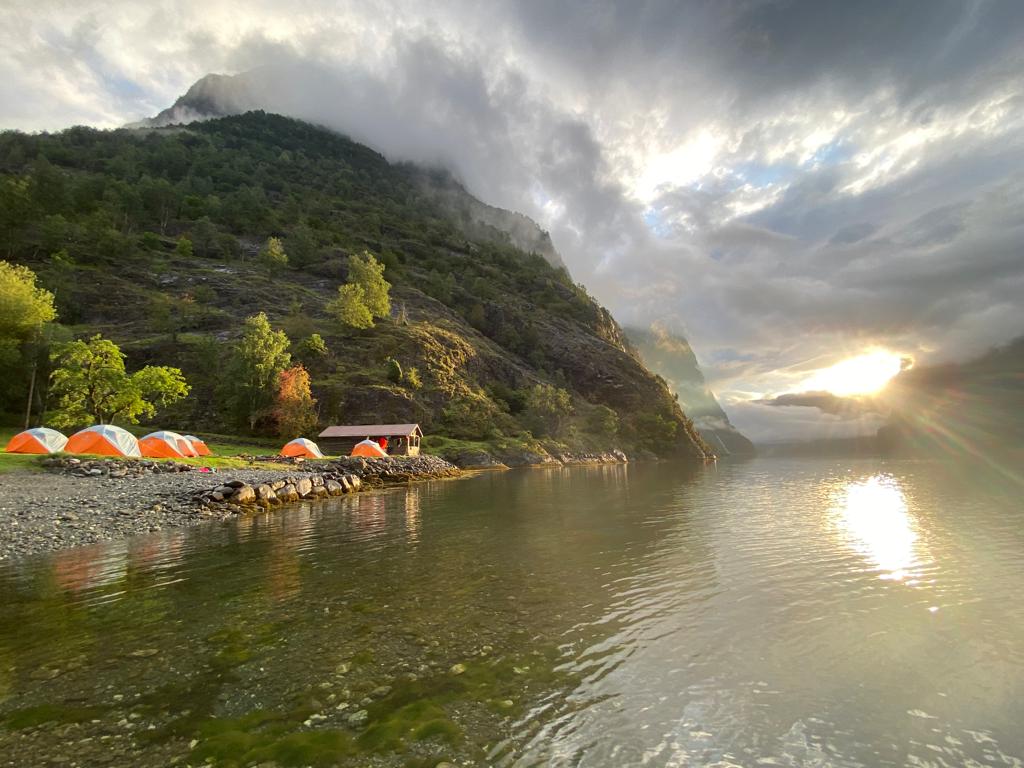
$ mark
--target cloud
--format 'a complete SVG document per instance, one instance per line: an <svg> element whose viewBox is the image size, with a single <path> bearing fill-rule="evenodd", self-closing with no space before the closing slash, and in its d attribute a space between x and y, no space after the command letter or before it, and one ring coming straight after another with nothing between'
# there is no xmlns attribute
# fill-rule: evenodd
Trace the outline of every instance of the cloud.
<svg viewBox="0 0 1024 768"><path fill-rule="evenodd" d="M148 4L11 0L0 35L0 124L30 130L80 123L113 126L156 113L208 71L235 73L260 68L249 84L266 107L331 125L395 158L448 165L486 202L528 213L548 229L574 276L625 322L645 326L656 320L688 336L738 426L761 438L782 431L812 428L788 409L743 404L791 389L810 370L880 345L925 361L965 358L1024 331L1024 261L1019 254L1024 214L1024 107L1024 3L950 0L839 2L642 3L526 3L452 1L428 6L406 0L342 3L308 0L295 7L259 0L241 6L227 0L163 0ZM838 429L831 415L818 426Z"/></svg>
<svg viewBox="0 0 1024 768"><path fill-rule="evenodd" d="M755 400L753 404L777 407L794 407L815 408L822 412L846 419L858 418L866 414L885 414L888 409L874 399L865 397L840 396L827 392L812 391L797 393L786 393L772 397Z"/></svg>

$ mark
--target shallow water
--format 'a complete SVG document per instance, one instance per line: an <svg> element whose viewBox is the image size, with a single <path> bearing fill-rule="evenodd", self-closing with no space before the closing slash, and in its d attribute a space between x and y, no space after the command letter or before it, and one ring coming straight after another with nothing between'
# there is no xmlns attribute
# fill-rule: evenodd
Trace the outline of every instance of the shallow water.
<svg viewBox="0 0 1024 768"><path fill-rule="evenodd" d="M0 765L248 765L430 765L443 759L500 766L738 765L742 766L1021 765L1024 751L1024 522L1019 485L994 473L937 463L762 459L695 469L666 465L513 471L345 498L220 525L177 531L0 565Z"/></svg>

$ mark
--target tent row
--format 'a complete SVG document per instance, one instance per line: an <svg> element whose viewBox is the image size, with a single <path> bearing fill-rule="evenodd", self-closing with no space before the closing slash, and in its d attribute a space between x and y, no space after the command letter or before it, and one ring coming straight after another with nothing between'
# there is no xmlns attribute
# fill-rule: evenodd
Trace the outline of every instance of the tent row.
<svg viewBox="0 0 1024 768"><path fill-rule="evenodd" d="M305 438L296 438L285 445L281 450L279 455L286 457L296 457L321 459L326 457L315 442ZM351 456L374 457L385 457L389 455L384 447L378 442L368 438L355 445L350 453Z"/></svg>
<svg viewBox="0 0 1024 768"><path fill-rule="evenodd" d="M7 453L47 454L60 452L130 457L165 458L178 458L208 456L211 452L206 443L196 436L184 435L170 431L156 431L139 438L122 428L111 425L94 425L67 437L58 431L44 427L29 429L15 435L6 446ZM306 438L297 438L285 444L280 451L280 456L321 459L326 458L316 443ZM354 445L350 456L381 457L389 455L381 443L368 438Z"/></svg>
<svg viewBox="0 0 1024 768"><path fill-rule="evenodd" d="M45 454L60 452L130 457L175 458L206 456L212 453L204 441L195 436L166 431L159 431L137 438L125 429L111 425L95 425L75 433L70 438L55 430L44 427L29 429L15 435L7 444L6 451L10 453Z"/></svg>

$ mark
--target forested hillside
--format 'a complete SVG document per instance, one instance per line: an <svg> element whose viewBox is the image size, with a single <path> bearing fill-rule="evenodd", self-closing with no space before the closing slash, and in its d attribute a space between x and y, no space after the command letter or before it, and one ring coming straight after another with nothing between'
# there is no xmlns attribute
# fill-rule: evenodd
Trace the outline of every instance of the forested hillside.
<svg viewBox="0 0 1024 768"><path fill-rule="evenodd" d="M616 322L548 254L528 253L512 244L524 241L499 230L500 218L473 219L474 206L452 206L450 190L462 190L444 173L388 163L380 154L329 131L275 115L256 112L180 127L108 131L74 128L53 135L0 134L0 258L30 267L56 298L59 324L40 341L9 352L1 402L10 424L19 420L27 394L29 357L37 356L42 372L33 402L33 422L45 421L49 351L59 341L99 333L121 345L130 365L179 365L191 387L191 395L156 417L162 425L202 432L273 432L273 412L241 397L233 366L245 319L263 311L288 338L287 356L310 371L319 424L419 420L429 434L499 446L647 449L663 455L702 456L708 450L661 380L648 372L629 349ZM366 329L343 322L331 303L350 276L351 257L365 252L384 265L384 279L390 283L390 313Z"/></svg>

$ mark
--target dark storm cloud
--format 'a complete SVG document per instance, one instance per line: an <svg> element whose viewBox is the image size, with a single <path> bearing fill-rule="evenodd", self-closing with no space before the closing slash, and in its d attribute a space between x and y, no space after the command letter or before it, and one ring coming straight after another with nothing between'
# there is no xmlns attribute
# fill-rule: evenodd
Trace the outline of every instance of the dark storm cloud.
<svg viewBox="0 0 1024 768"><path fill-rule="evenodd" d="M752 402L758 405L777 407L796 407L813 408L825 413L845 419L855 419L867 414L883 414L887 410L871 398L857 397L841 397L828 392L803 392L801 393L788 393L769 398L763 398Z"/></svg>

